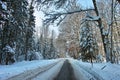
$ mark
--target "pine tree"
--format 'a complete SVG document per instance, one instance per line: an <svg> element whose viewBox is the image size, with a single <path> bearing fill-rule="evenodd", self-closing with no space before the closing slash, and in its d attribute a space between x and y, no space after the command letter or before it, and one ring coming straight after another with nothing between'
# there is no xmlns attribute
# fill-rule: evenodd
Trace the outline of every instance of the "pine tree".
<svg viewBox="0 0 120 80"><path fill-rule="evenodd" d="M28 27L26 29L26 35L25 39L26 37L25 42L25 60L27 60L28 54L27 55L28 51L29 50L33 50L34 43L33 45L34 41L33 37L34 33L35 29L34 30L35 26L35 16L33 15L34 11L34 7L32 6L33 2L33 0L32 1L30 5L29 12L29 13Z"/></svg>
<svg viewBox="0 0 120 80"><path fill-rule="evenodd" d="M26 34L26 30L28 26L28 7L27 9L28 5L28 1L26 0L16 0L18 1L14 0L11 0L11 4L14 4L12 5L11 5L13 9L13 13L12 14L16 22L16 25L14 26L15 32L15 37L16 47L16 51L17 59L19 55L24 54L25 56L25 44Z"/></svg>
<svg viewBox="0 0 120 80"><path fill-rule="evenodd" d="M55 38L54 34L54 30L52 30L51 40L50 41L50 45L49 56L50 60L51 58L55 58L56 54L55 56L55 48L53 42L54 44L54 36Z"/></svg>
<svg viewBox="0 0 120 80"><path fill-rule="evenodd" d="M41 33L40 36L39 40L38 38L37 47L37 51L41 53L43 53L43 33Z"/></svg>
<svg viewBox="0 0 120 80"><path fill-rule="evenodd" d="M25 44L24 46L25 42L25 39L26 29L28 26L28 7L27 9L28 4L27 0L6 0L8 15L8 19L4 27L3 32L2 30L3 35L2 42L3 40L2 46L5 47L7 45L11 46L9 47L15 48L17 58L21 53L23 53L26 51L24 50Z"/></svg>
<svg viewBox="0 0 120 80"><path fill-rule="evenodd" d="M42 28L43 40L43 48L42 55L44 59L47 59L48 58L49 50L50 46L49 45L48 37L49 31L49 27L48 26L44 26L44 24Z"/></svg>
<svg viewBox="0 0 120 80"><path fill-rule="evenodd" d="M7 17L8 13L7 8L7 4L6 6L5 1L0 0L0 63L2 63L3 56L2 58L3 54L2 50L4 46L4 42L3 39L4 41L3 31L5 27L4 27L8 20Z"/></svg>
<svg viewBox="0 0 120 80"><path fill-rule="evenodd" d="M85 21L81 26L80 33L80 42L81 54L82 60L87 60L91 59L91 62L93 58L95 58L97 53L95 52L98 50L98 46L95 38L93 35L92 29L89 21Z"/></svg>
<svg viewBox="0 0 120 80"><path fill-rule="evenodd" d="M14 25L15 22L12 15L13 9L12 9L10 0L6 0L5 2L6 6L5 5L3 7L5 8L6 7L6 10L3 12L7 14L6 15L4 19L5 19L4 26L3 28L2 26L2 31L1 42L2 42L1 46L1 50L3 54L1 55L5 58L0 58L4 61L2 62L8 64L9 59L12 59L10 58L14 56L14 55L10 57L10 55L12 55L11 51L10 53L9 51L9 55L8 57L8 52L6 53L3 49L7 46L8 46L12 49L16 48L15 47L14 38L14 30L15 30L13 25Z"/></svg>

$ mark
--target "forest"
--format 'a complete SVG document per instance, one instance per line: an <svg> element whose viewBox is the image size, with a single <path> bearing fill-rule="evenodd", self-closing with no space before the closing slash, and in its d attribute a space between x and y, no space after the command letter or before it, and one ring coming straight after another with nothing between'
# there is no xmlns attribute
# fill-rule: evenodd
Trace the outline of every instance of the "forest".
<svg viewBox="0 0 120 80"><path fill-rule="evenodd" d="M13 63L15 62L19 62L24 60L26 61L37 60L41 58L46 60L47 59L67 58L70 57L76 59L93 63L94 62L109 62L119 64L120 58L120 0L89 0L91 1L91 5L81 4L82 0L0 0L0 64L4 65L8 65ZM35 11L35 10L44 12L44 18L42 22L42 26L36 29L36 22L35 24L36 16L34 15ZM54 31L56 30L50 30L50 26L58 27L59 34Z"/></svg>

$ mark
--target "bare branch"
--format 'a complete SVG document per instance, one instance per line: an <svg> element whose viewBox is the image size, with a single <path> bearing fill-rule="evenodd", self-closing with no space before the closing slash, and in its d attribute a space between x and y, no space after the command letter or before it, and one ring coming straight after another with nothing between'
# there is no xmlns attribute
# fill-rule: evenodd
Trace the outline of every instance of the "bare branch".
<svg viewBox="0 0 120 80"><path fill-rule="evenodd" d="M55 21L56 20L63 15L74 14L72 13L77 13L81 12L95 10L93 9L86 9L84 10L80 10L69 12L62 12L64 13L60 12L62 13L57 13L53 14L45 13L45 16L48 16L48 18L44 20L45 25L46 24L50 23L54 23ZM61 23L64 18L58 22L58 25Z"/></svg>
<svg viewBox="0 0 120 80"><path fill-rule="evenodd" d="M58 25L66 18L66 14L63 19L62 17L59 22L56 24Z"/></svg>
<svg viewBox="0 0 120 80"><path fill-rule="evenodd" d="M48 15L64 15L76 13L87 11L95 10L93 9L86 9L84 10L80 10L69 12L58 13L52 14L45 14Z"/></svg>

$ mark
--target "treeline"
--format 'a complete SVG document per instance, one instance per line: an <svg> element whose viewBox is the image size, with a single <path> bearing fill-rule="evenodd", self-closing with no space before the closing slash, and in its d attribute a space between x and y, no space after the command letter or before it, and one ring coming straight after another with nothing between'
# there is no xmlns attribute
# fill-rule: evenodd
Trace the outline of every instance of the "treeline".
<svg viewBox="0 0 120 80"><path fill-rule="evenodd" d="M107 61L105 62L117 63L119 62L120 52L120 30L119 26L120 22L120 14L119 16L120 11L120 7L119 0L102 0L104 1L98 0L91 0L91 4L92 3L90 7L88 5L85 8L86 4L83 5L79 4L80 0L79 1L77 0L53 0L51 1L47 0L41 1L43 0L38 0L36 1L41 2L41 5L37 4L40 6L42 6L43 10L47 17L44 21L45 24L55 23L58 25L60 25L60 33L58 37L62 41L58 40L58 42L63 42L63 47L58 48L59 51L65 54L65 52L68 52L72 57L77 58L79 55L82 60L85 60L96 59L97 54L98 55L102 55L102 57ZM51 10L51 6L54 6L56 10ZM64 52L63 49L64 46ZM80 50L75 50L78 49ZM61 50L59 50L61 48Z"/></svg>
<svg viewBox="0 0 120 80"><path fill-rule="evenodd" d="M34 12L33 1L31 1L30 5L27 0L0 0L0 63L3 64L8 64L12 62L12 63L19 59L20 54L21 55L24 55L24 59L27 60L28 60L28 51L33 51L35 46L34 45L34 38L33 40L35 28L35 16L33 14Z"/></svg>
<svg viewBox="0 0 120 80"><path fill-rule="evenodd" d="M26 60L31 60L38 59L42 58L47 59L55 58L56 57L55 48L53 43L54 35L53 37L54 32L52 32L52 35L48 37L47 34L48 36L47 32L50 30L43 26L44 29L40 30L44 33L39 33L41 32L37 33L42 35L40 37L35 35L35 18L34 14L35 6L35 1L33 0L0 0L0 64L9 64L13 63L17 61ZM37 37L37 41L36 39L35 37Z"/></svg>
<svg viewBox="0 0 120 80"><path fill-rule="evenodd" d="M44 26L44 25L41 27L39 27L40 31L39 30L36 34L35 32L36 36L36 44L37 42L36 47L36 51L39 51L42 55L43 59L54 59L59 57L58 54L57 49L56 51L56 47L55 44L56 46L55 41L56 41L55 38L56 37L55 32L54 30L50 31L49 26ZM40 35L41 36L38 35L39 33Z"/></svg>

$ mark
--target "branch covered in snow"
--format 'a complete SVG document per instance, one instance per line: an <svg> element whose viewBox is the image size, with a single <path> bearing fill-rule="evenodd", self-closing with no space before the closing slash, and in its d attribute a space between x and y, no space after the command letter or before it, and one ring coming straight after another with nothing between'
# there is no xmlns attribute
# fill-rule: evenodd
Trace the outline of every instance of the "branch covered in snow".
<svg viewBox="0 0 120 80"><path fill-rule="evenodd" d="M93 9L87 9L81 10L83 9L79 10L68 12L63 12L51 13L52 14L48 13L45 13L45 16L48 16L48 18L44 20L45 25L46 24L49 23L53 23L60 18L60 22L57 23L61 24L59 23L65 18L62 18L60 17L65 15L66 18L66 15L70 14L79 13L81 12L95 10ZM62 19L62 20L61 21L61 19Z"/></svg>
<svg viewBox="0 0 120 80"><path fill-rule="evenodd" d="M85 18L82 20L89 21L97 21L101 18L98 16L89 16Z"/></svg>
<svg viewBox="0 0 120 80"><path fill-rule="evenodd" d="M15 54L15 50L8 45L5 45L7 46L2 49L6 52L12 53L10 54Z"/></svg>
<svg viewBox="0 0 120 80"><path fill-rule="evenodd" d="M76 13L87 11L95 10L93 9L80 9L82 10L78 10L69 12L61 12L63 13L60 12L53 14L46 13L46 15L50 15L54 16L55 15L64 15Z"/></svg>

